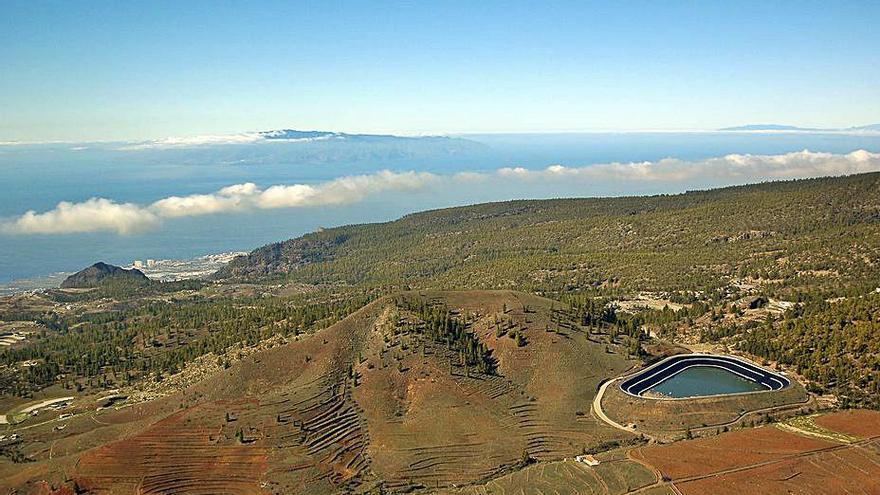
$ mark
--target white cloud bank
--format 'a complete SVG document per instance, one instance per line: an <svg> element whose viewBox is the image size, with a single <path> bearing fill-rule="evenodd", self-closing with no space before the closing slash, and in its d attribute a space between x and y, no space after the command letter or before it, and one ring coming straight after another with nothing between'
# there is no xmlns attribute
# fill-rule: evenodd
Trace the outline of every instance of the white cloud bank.
<svg viewBox="0 0 880 495"><path fill-rule="evenodd" d="M39 234L65 234L104 231L114 231L120 234L128 234L152 228L159 224L159 217L152 212L132 203L117 203L111 200L100 198L93 198L81 203L61 202L52 210L43 213L27 212L14 221L2 224L2 231L12 233Z"/></svg>
<svg viewBox="0 0 880 495"><path fill-rule="evenodd" d="M286 131L266 131L221 135L204 135L184 137L170 137L137 143L127 144L117 149L121 151L129 151L199 147L219 145L237 145L270 142L282 142L289 143L321 141L340 137L334 133L320 134L308 137L286 137Z"/></svg>
<svg viewBox="0 0 880 495"><path fill-rule="evenodd" d="M544 180L554 178L576 179L585 178L601 180L646 181L674 182L698 179L717 180L728 180L732 183L740 183L744 180L788 179L846 175L880 170L880 154L859 150L846 154L821 153L806 150L778 155L733 154L696 161L690 161L668 158L653 162L608 163L584 167L568 167L560 165L553 165L542 170L531 170L523 168L503 168L498 170L498 174L504 177L526 180Z"/></svg>
<svg viewBox="0 0 880 495"><path fill-rule="evenodd" d="M786 179L844 175L876 171L880 171L880 154L861 150L846 154L817 153L805 150L781 155L760 155L736 154L696 161L686 161L669 158L654 162L612 163L580 167L552 166L539 170L520 168L502 168L492 173L461 172L452 176L443 176L425 172L396 172L383 171L368 175L348 176L315 185L304 184L276 185L263 189L252 183L231 185L213 193L168 197L147 205L119 203L103 198L93 198L81 203L60 202L54 209L41 213L30 211L16 218L0 224L0 231L9 234L63 234L107 231L125 235L157 227L164 219L233 212L355 203L386 192L419 190L431 186L453 187L496 179L501 181L582 183L651 181L672 183L698 180L707 183L719 181L730 184L771 179Z"/></svg>
<svg viewBox="0 0 880 495"><path fill-rule="evenodd" d="M264 138L258 133L240 133L242 134L219 135L205 135L185 137L171 137L140 143L124 145L118 149L122 151L131 151L151 149L160 149L182 147L190 147L216 145L237 144L246 144L264 141Z"/></svg>
<svg viewBox="0 0 880 495"><path fill-rule="evenodd" d="M109 231L123 235L140 232L158 226L163 219L196 216L228 212L342 204L358 202L368 196L388 191L402 191L419 189L437 181L439 177L433 174L421 172L396 173L388 171L382 171L374 174L344 177L316 185L301 184L289 185L274 185L264 190L252 183L238 184L222 188L214 193L167 197L148 205L115 202L105 198L93 198L80 203L61 202L54 209L41 213L29 211L17 218L0 224L0 231L9 234L64 234Z"/></svg>

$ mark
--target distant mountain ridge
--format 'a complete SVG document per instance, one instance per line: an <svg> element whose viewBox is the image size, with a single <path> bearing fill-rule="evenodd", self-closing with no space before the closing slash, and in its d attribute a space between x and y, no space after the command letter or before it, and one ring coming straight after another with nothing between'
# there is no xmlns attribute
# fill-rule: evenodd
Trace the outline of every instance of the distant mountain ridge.
<svg viewBox="0 0 880 495"><path fill-rule="evenodd" d="M880 131L880 123L876 123L878 124L873 124L855 127L849 128L852 130L863 130Z"/></svg>
<svg viewBox="0 0 880 495"><path fill-rule="evenodd" d="M93 147L84 153L111 153L112 157L101 159L130 160L143 164L148 163L165 164L170 162L185 165L215 165L250 166L277 165L298 169L301 174L312 174L309 178L326 177L328 167L344 169L348 174L355 175L372 173L379 167L394 170L410 169L415 166L428 167L447 167L453 159L460 167L466 164L481 165L492 153L491 147L483 142L458 136L403 136L372 134L353 134L335 131L283 128L234 134L171 137L141 142L116 143Z"/></svg>
<svg viewBox="0 0 880 495"><path fill-rule="evenodd" d="M217 145L247 145L259 143L274 142L308 143L312 142L331 141L374 144L417 143L469 143L474 145L479 144L466 138L437 135L413 136L401 136L390 134L361 134L332 131L308 130L301 130L286 128L282 129L259 131L254 131L232 134L205 135L170 137L143 142L127 144L123 149L129 150L161 148L199 147Z"/></svg>
<svg viewBox="0 0 880 495"><path fill-rule="evenodd" d="M146 275L139 270L135 269L125 269L114 265L110 265L103 262L99 262L66 278L61 284L61 288L87 288L96 287L109 280L129 281L137 283L149 282L150 280Z"/></svg>
<svg viewBox="0 0 880 495"><path fill-rule="evenodd" d="M466 138L447 136L400 136L388 134L353 134L335 131L303 130L285 128L236 134L173 137L143 142L126 144L116 149L127 153L142 152L140 157L149 156L189 163L205 163L260 164L264 163L331 164L371 164L380 163L388 167L409 167L411 160L432 160L438 163L453 157L457 159L470 159L476 162L490 149L486 144ZM355 170L357 174L368 170Z"/></svg>
<svg viewBox="0 0 880 495"><path fill-rule="evenodd" d="M419 136L401 136L390 134L353 134L341 132L329 131L306 131L291 129L279 129L281 130L261 131L256 134L267 140L279 141L286 140L295 141L299 140L344 139L364 141L381 141L408 140L412 141L419 140L456 140L462 138L453 138L446 136L437 135Z"/></svg>
<svg viewBox="0 0 880 495"><path fill-rule="evenodd" d="M751 124L739 126L728 127L717 129L720 131L784 131L807 132L853 132L876 131L880 131L880 123L860 126L854 126L846 128L816 128L802 127L779 124Z"/></svg>
<svg viewBox="0 0 880 495"><path fill-rule="evenodd" d="M289 140L312 139L316 139L336 137L341 135L341 133L325 131L303 131L291 129L283 129L279 130L263 131L256 133L261 137L268 140Z"/></svg>

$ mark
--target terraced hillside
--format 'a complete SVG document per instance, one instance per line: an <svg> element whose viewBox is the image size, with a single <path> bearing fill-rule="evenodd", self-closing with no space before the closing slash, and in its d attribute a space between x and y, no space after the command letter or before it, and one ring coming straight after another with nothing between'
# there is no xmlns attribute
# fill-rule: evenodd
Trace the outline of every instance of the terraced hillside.
<svg viewBox="0 0 880 495"><path fill-rule="evenodd" d="M394 489L409 485L433 487L472 482L493 477L517 465L524 453L537 460L550 460L578 454L584 449L608 441L626 439L629 435L602 425L589 415L590 405L600 380L607 375L619 373L631 365L620 353L606 353L604 345L591 341L587 331L575 327L549 333L551 300L512 292L462 292L419 295L413 292L402 298L446 306L470 323L469 327L497 361L497 374L487 374L461 365L460 357L444 343L432 342L415 331L395 332L394 320L405 321L403 328L418 328L416 314L400 308L383 331L373 335L377 342L356 369L363 381L355 390L355 398L364 407L372 436L383 441L370 447L373 470ZM522 332L528 342L521 346L507 335L515 331ZM500 334L499 326L507 329L508 334Z"/></svg>
<svg viewBox="0 0 880 495"><path fill-rule="evenodd" d="M588 410L600 380L632 367L622 350L611 350L576 324L550 329L554 302L535 296L512 292L411 293L376 300L337 324L310 335L293 336L287 344L250 355L230 367L174 395L129 407L84 413L73 418L71 432L52 430L50 423L27 431L35 462L15 477L2 477L20 488L41 481L97 493L323 493L379 487L391 491L444 487L485 481L517 469L525 455L532 460L558 460L607 442L628 440L633 437L593 419ZM473 365L466 350L478 348L491 367ZM435 334L438 324L455 326L457 333ZM3 464L0 469L9 474L16 466Z"/></svg>
<svg viewBox="0 0 880 495"><path fill-rule="evenodd" d="M615 459L609 460L595 467L588 466L583 463L570 459L566 460L534 465L490 481L484 484L447 492L448 494L475 495L510 495L522 493L555 493L561 495L623 495L656 484L659 479L650 469L636 462L626 459Z"/></svg>
<svg viewBox="0 0 880 495"><path fill-rule="evenodd" d="M101 409L81 408L65 421L50 420L18 429L22 450L31 463L0 462L0 490L13 493L264 494L394 493L407 492L478 494L537 493L592 493L605 495L738 492L746 483L758 482L767 493L783 493L799 475L820 493L860 486L856 473L877 473L877 414L865 411L795 418L778 427L745 428L666 445L654 444L601 421L590 409L601 382L632 370L638 362L627 357L627 349L601 330L566 319L554 301L514 291L437 292L411 291L375 300L340 322L315 333L292 336L285 344L254 352L174 394L149 401ZM583 452L593 452L601 463L592 467L572 459ZM820 474L843 462L838 476ZM726 414L740 414L738 402Z"/></svg>

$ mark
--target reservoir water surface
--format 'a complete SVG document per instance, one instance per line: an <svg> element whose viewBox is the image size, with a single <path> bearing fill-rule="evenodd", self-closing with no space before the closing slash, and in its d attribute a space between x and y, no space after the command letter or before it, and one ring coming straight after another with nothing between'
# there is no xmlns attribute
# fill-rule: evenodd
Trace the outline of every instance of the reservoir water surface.
<svg viewBox="0 0 880 495"><path fill-rule="evenodd" d="M694 366L680 372L649 389L648 392L666 397L677 398L683 398L759 391L768 389L760 384L742 377L724 369L712 366Z"/></svg>

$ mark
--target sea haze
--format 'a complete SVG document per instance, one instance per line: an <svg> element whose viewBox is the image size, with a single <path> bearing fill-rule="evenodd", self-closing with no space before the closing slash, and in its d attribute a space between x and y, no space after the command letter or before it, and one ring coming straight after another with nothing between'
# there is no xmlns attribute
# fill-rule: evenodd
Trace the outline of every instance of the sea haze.
<svg viewBox="0 0 880 495"><path fill-rule="evenodd" d="M389 220L424 209L510 199L670 193L742 182L735 179L713 176L658 180L633 180L625 176L605 176L588 180L556 181L527 180L498 182L491 173L508 166L537 171L556 164L574 168L616 162L654 162L666 158L694 161L734 154L777 155L805 150L841 154L862 150L880 152L880 134L715 132L683 133L657 133L492 134L437 138L398 138L389 136L297 135L295 139L270 139L243 134L238 142L215 140L184 142L41 144L0 144L0 180L4 190L0 198L0 219L8 223L31 209L39 213L51 210L61 201L80 202L96 197L143 205L171 196L213 193L226 186L251 182L263 189L273 185L318 184L341 177L387 170L398 172L416 171L448 176L465 172L485 174L488 179L456 182L455 187L432 187L383 191L350 203L239 211L163 220L159 227L125 235L109 231L67 234L0 233L0 283L76 270L99 260L124 265L135 259L186 259L210 253L248 250L267 243L297 236L324 226Z"/></svg>

